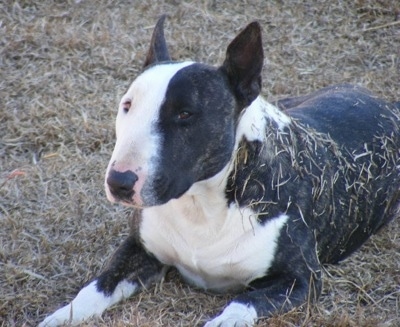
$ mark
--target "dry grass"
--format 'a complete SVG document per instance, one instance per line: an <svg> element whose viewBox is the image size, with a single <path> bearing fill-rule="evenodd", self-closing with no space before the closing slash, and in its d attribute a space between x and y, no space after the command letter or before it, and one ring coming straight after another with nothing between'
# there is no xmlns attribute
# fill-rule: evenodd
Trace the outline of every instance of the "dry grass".
<svg viewBox="0 0 400 327"><path fill-rule="evenodd" d="M329 84L343 82L357 83L390 100L400 99L400 3L392 0L277 1L254 0L232 2L227 0L180 1L176 0L144 1L110 1L9 0L0 3L0 302L0 326L33 326L46 315L73 297L82 285L96 274L127 232L127 210L107 203L103 189L103 176L114 142L114 120L118 98L128 86L141 67L153 25L159 15L166 12L169 16L166 33L173 56L177 59L193 59L211 63L221 63L228 41L249 21L257 19L263 24L266 59L264 74L264 93L269 99L304 93ZM324 291L319 306L296 311L267 321L272 326L400 326L400 226L397 220L343 264L326 268ZM90 321L86 326L195 326L218 312L230 297L209 295L181 283L176 273L170 273L163 283L110 310L99 319Z"/></svg>

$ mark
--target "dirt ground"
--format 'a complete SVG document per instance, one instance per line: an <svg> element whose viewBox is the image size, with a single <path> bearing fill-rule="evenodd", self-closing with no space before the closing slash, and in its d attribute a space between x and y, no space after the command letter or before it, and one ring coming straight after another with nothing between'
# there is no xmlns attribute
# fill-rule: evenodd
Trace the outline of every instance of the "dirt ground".
<svg viewBox="0 0 400 327"><path fill-rule="evenodd" d="M302 94L333 83L349 82L364 86L388 100L400 100L400 2L392 0L305 0L239 1L217 0L188 1L168 0L153 1L69 0L16 1L7 0L0 2L0 326L34 326L48 314L72 299L80 288L100 271L116 247L128 233L129 210L107 202L103 188L104 173L113 148L114 138L114 122L119 99L141 68L155 21L163 13L167 13L166 34L172 56L177 60L190 59L215 64L222 62L227 44L247 22L257 19L263 26L265 56L263 94L270 99ZM260 322L259 326L400 326L400 224L398 218L341 265L327 267L324 279L324 289L319 303L315 306L298 310ZM170 272L164 282L110 309L101 318L93 319L83 326L201 326L206 319L218 313L232 295L220 296L207 294L184 284L175 272Z"/></svg>

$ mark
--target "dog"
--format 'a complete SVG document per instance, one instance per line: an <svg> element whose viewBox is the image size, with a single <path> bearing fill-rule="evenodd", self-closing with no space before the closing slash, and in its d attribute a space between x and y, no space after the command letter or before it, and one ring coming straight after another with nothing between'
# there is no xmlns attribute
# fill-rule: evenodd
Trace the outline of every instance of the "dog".
<svg viewBox="0 0 400 327"><path fill-rule="evenodd" d="M137 77L121 100L116 120L116 144L106 172L105 187L108 200L136 208L134 218L136 228L118 249L103 272L79 292L72 302L46 318L39 326L57 326L64 323L77 324L93 316L102 314L108 307L138 292L144 287L161 279L167 267L174 266L188 282L198 287L217 292L237 292L237 296L217 316L205 323L205 327L228 326L252 326L261 318L284 312L317 299L321 291L321 270L324 263L338 263L358 248L373 234L397 215L399 210L400 103L389 103L374 96L364 88L346 84L327 87L309 95L285 99L271 105L261 97L261 74L264 60L260 24L253 21L228 45L223 65L216 67L190 61L178 62L171 60L164 36L164 15L155 26L142 73Z"/></svg>

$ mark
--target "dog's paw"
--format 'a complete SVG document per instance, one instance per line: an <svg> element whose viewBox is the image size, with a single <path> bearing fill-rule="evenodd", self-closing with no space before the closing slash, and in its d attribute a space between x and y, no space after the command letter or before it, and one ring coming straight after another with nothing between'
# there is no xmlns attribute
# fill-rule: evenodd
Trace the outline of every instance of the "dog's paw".
<svg viewBox="0 0 400 327"><path fill-rule="evenodd" d="M109 305L109 299L101 293L97 291L96 282L92 282L81 290L72 302L56 311L45 319L44 321L40 323L38 327L56 327L65 324L76 325L93 316L101 314Z"/></svg>
<svg viewBox="0 0 400 327"><path fill-rule="evenodd" d="M204 327L250 327L254 325L257 319L257 314L255 309L251 306L235 302L232 302L227 306L221 314L212 320L206 323Z"/></svg>
<svg viewBox="0 0 400 327"><path fill-rule="evenodd" d="M85 319L83 316L82 319L77 319L78 314L72 309L72 306L73 305L69 304L61 308L49 316L37 326L40 327L53 327L60 326L66 324L76 325L77 324Z"/></svg>
<svg viewBox="0 0 400 327"><path fill-rule="evenodd" d="M94 281L82 289L71 303L58 310L41 322L38 327L54 327L66 324L71 325L78 325L93 316L99 316L109 307L121 300L128 297L137 289L137 285L124 281L119 284L111 296L106 296L103 292L99 292L96 285L97 281Z"/></svg>

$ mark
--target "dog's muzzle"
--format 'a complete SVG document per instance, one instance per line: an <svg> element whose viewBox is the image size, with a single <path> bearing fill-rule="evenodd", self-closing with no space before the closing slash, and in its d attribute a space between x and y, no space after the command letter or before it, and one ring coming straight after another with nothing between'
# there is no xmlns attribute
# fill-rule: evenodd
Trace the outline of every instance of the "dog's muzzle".
<svg viewBox="0 0 400 327"><path fill-rule="evenodd" d="M124 172L120 172L115 170L110 170L106 181L110 192L115 199L126 202L131 202L134 194L134 185L138 180L138 176L132 171L128 170Z"/></svg>

